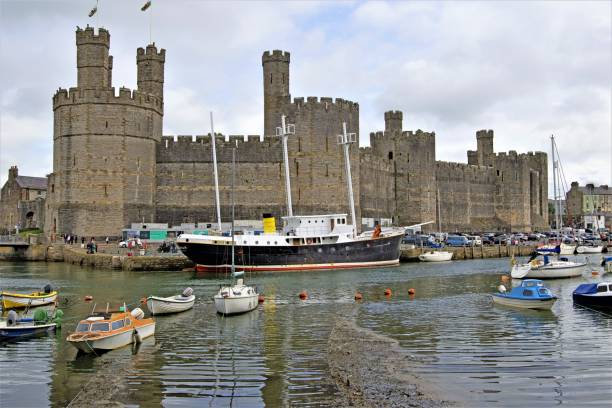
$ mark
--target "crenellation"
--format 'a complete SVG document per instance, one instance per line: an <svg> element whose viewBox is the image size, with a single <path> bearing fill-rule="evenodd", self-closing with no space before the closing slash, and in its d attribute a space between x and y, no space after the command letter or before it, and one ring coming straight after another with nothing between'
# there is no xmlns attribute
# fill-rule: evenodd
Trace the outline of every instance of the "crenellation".
<svg viewBox="0 0 612 408"><path fill-rule="evenodd" d="M99 27L96 34L95 28L88 25L85 29L83 29L77 26L76 35L76 44L77 46L85 44L95 43L98 44L109 45L110 41L110 36L109 31L102 27Z"/></svg>

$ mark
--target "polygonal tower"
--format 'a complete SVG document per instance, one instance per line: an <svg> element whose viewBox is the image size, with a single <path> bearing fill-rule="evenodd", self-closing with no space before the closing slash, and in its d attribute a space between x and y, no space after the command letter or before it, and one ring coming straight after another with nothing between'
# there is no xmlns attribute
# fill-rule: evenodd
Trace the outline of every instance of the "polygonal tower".
<svg viewBox="0 0 612 408"><path fill-rule="evenodd" d="M134 91L123 87L117 92L112 86L112 59L109 55L110 35L106 29L99 28L97 33L89 25L86 29L77 28L76 35L78 79L76 88L59 89L53 97L54 123L54 137L53 172L49 177L49 188L46 231L49 235L66 233L90 237L120 236L121 230L133 222L150 222L154 220L155 162L155 147L162 134L163 104L163 73L165 50L158 52L154 44L138 50L137 55L139 89Z"/></svg>

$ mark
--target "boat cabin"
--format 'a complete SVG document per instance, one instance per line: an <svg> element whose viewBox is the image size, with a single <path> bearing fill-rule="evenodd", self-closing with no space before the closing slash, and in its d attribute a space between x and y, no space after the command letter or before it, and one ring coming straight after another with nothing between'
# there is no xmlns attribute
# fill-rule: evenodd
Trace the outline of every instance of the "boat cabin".
<svg viewBox="0 0 612 408"><path fill-rule="evenodd" d="M536 279L524 279L519 286L512 288L511 293L512 296L527 299L549 298L553 296L550 290L544 286L544 282L540 280Z"/></svg>
<svg viewBox="0 0 612 408"><path fill-rule="evenodd" d="M300 237L309 236L318 237L328 235L333 235L352 234L354 228L347 221L347 214L329 214L325 215L288 216L282 217L284 224L283 233L287 235L292 235Z"/></svg>
<svg viewBox="0 0 612 408"><path fill-rule="evenodd" d="M120 328L132 326L131 314L122 312L108 313L98 312L79 322L75 330L75 333L91 332L107 332L122 329Z"/></svg>

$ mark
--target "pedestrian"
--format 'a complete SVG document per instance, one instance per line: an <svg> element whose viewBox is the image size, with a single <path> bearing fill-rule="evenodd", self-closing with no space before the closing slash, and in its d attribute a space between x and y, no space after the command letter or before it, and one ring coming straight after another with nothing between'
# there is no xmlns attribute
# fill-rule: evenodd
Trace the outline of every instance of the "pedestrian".
<svg viewBox="0 0 612 408"><path fill-rule="evenodd" d="M81 237L81 242L84 246L85 242L85 237L83 237L85 236Z"/></svg>
<svg viewBox="0 0 612 408"><path fill-rule="evenodd" d="M109 243L109 237L107 236L105 240L106 245L110 244Z"/></svg>

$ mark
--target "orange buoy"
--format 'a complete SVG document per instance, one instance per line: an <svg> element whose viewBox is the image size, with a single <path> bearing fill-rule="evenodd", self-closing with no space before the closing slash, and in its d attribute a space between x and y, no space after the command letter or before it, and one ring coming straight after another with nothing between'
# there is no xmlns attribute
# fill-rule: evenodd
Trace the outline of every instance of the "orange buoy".
<svg viewBox="0 0 612 408"><path fill-rule="evenodd" d="M260 303L264 303L265 299L266 298L262 295L259 295L258 298L258 302Z"/></svg>
<svg viewBox="0 0 612 408"><path fill-rule="evenodd" d="M415 294L415 290L414 288L410 288L408 291L409 295L413 295Z"/></svg>
<svg viewBox="0 0 612 408"><path fill-rule="evenodd" d="M592 271L592 276L596 276L600 274L599 273L598 271Z"/></svg>
<svg viewBox="0 0 612 408"><path fill-rule="evenodd" d="M84 298L85 301L91 301L93 300L93 296L89 295L86 295Z"/></svg>
<svg viewBox="0 0 612 408"><path fill-rule="evenodd" d="M308 299L308 295L306 291L304 290L299 293L299 297L301 300L305 300Z"/></svg>
<svg viewBox="0 0 612 408"><path fill-rule="evenodd" d="M501 280L504 282L506 282L510 280L509 276L507 275L502 275Z"/></svg>
<svg viewBox="0 0 612 408"><path fill-rule="evenodd" d="M355 294L354 299L357 300L362 300L362 295L361 293L357 291Z"/></svg>
<svg viewBox="0 0 612 408"><path fill-rule="evenodd" d="M142 297L140 300L140 303L143 304L147 303L147 299L146 297Z"/></svg>
<svg viewBox="0 0 612 408"><path fill-rule="evenodd" d="M391 296L392 294L392 292L390 288L386 288L384 292L384 295L387 296Z"/></svg>

